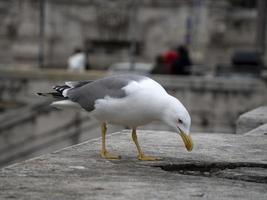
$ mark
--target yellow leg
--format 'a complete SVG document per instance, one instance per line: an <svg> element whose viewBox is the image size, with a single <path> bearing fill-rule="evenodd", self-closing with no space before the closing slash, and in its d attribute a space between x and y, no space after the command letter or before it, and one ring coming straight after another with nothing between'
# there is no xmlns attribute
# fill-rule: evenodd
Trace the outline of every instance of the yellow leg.
<svg viewBox="0 0 267 200"><path fill-rule="evenodd" d="M119 159L122 157L114 155L109 153L106 148L106 136L107 126L105 122L104 123L103 122L101 126L102 136L102 144L101 157L107 159Z"/></svg>
<svg viewBox="0 0 267 200"><path fill-rule="evenodd" d="M132 138L137 148L138 152L138 159L144 161L151 161L160 160L160 158L152 157L153 156L148 156L144 155L144 154L138 142L137 134L136 133L136 129L133 129L132 132Z"/></svg>

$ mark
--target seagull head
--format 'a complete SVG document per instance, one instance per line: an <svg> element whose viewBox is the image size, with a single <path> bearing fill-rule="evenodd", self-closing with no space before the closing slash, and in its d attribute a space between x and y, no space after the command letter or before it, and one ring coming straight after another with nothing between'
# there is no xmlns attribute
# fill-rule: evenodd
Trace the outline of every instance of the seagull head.
<svg viewBox="0 0 267 200"><path fill-rule="evenodd" d="M163 115L163 122L165 122L172 130L180 135L184 143L186 148L188 151L192 151L193 147L193 143L192 139L190 135L191 118L188 112L181 102L177 99L173 97L170 97L164 111Z"/></svg>

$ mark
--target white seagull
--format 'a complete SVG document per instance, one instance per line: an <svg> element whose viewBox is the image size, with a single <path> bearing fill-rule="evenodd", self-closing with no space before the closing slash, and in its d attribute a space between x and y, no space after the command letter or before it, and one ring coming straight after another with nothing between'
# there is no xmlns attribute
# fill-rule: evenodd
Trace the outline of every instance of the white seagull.
<svg viewBox="0 0 267 200"><path fill-rule="evenodd" d="M189 132L190 131L191 119L189 113L180 101L167 93L165 89L158 83L150 78L144 76L134 75L115 75L92 81L65 82L65 85L52 87L56 92L48 93L37 93L38 95L45 96L53 96L56 100L50 105L60 108L81 108L91 113L91 116L101 122L102 138L102 144L101 157L108 159L118 159L121 157L109 153L106 147L106 138L107 124L117 124L126 126L132 128L132 138L138 150L138 159L144 161L149 161L158 160L158 158L145 155L138 142L136 131L137 127L144 125L153 121L161 121L168 125L171 129L173 131L179 134L182 138L186 148L190 152L193 148L193 142Z"/></svg>

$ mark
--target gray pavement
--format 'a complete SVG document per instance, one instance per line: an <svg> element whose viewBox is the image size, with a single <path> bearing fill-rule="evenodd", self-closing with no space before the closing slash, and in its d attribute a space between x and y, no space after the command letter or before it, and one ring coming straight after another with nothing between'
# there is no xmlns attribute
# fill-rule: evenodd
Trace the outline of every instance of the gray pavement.
<svg viewBox="0 0 267 200"><path fill-rule="evenodd" d="M122 160L104 160L99 157L100 139L93 139L78 145L4 168L0 170L0 199L102 199L214 199L267 199L267 135L256 135L204 134L205 133L193 134L195 149L191 152L186 151L180 137L174 133L161 131L139 131L139 141L146 154L160 157L164 160L153 162L137 161L136 156L136 150L131 138L130 132L128 130L108 135L108 147L111 152L122 156Z"/></svg>

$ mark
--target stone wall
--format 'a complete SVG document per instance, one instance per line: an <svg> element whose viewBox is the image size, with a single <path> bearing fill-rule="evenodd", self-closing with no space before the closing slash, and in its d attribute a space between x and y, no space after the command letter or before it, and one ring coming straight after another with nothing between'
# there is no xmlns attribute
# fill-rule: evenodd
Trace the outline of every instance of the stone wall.
<svg viewBox="0 0 267 200"><path fill-rule="evenodd" d="M257 79L242 77L225 78L213 77L172 77L170 76L166 77L163 76L159 77L155 77L167 90L167 91L175 96L185 104L192 116L192 125L193 131L202 132L219 132L234 133L236 120L240 114L259 106L260 105L265 105L267 99L265 83Z"/></svg>
<svg viewBox="0 0 267 200"><path fill-rule="evenodd" d="M22 108L4 113L5 114L0 115L0 166L9 164L23 160L62 148L68 146L76 144L85 140L95 138L100 136L100 132L98 124L96 121L90 119L86 113L64 110L58 110L49 106L50 102L40 99L40 100Z"/></svg>
<svg viewBox="0 0 267 200"><path fill-rule="evenodd" d="M217 63L229 61L234 50L241 49L253 48L254 44L255 24L256 13L255 9L242 9L234 10L226 1L198 0L200 1L152 0L127 1L121 0L110 1L106 0L78 0L74 1L68 0L45 0L45 65L51 67L66 67L66 60L76 46L83 47L89 50L90 60L94 68L107 68L112 62L129 61L129 54L133 40L137 43L137 52L136 59L144 62L153 62L155 56L171 47L184 43L189 45L194 62L203 64L213 67ZM38 51L39 9L39 1L26 0L18 1L13 0L9 1L0 0L0 8L6 12L1 12L0 39L0 46L4 46L7 51L0 53L1 64L37 65Z"/></svg>

